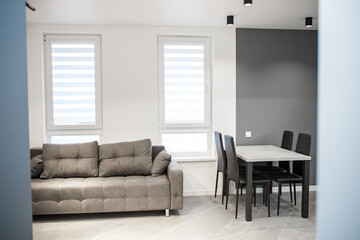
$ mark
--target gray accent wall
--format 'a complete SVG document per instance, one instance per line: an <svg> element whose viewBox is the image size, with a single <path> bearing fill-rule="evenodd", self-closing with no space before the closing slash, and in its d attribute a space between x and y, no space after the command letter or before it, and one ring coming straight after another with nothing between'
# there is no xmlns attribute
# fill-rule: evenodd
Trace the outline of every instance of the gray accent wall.
<svg viewBox="0 0 360 240"><path fill-rule="evenodd" d="M30 176L29 145L28 122L28 105L27 82L26 47L25 6L24 0L6 0L1 2L0 15L0 110L0 160L1 164L0 171L0 238L6 240L14 239L19 240L27 240L32 239L32 220L31 199Z"/></svg>
<svg viewBox="0 0 360 240"><path fill-rule="evenodd" d="M317 31L300 30L236 29L236 145L257 144L270 144L280 146L283 130L294 130L294 150L296 143L298 132L308 133L312 135L310 179L310 184L316 184L316 133L317 111ZM245 138L245 131L252 131L252 138Z"/></svg>

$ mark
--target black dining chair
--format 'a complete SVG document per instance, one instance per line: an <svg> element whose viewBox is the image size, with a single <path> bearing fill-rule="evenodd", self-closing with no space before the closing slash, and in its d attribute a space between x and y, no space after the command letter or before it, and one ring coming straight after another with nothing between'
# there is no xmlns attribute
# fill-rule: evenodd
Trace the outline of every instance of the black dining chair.
<svg viewBox="0 0 360 240"><path fill-rule="evenodd" d="M254 166L254 170L263 175L267 172L290 172L290 161L279 161L279 166L272 166L266 165L268 166ZM281 148L291 151L292 150L293 142L293 137L294 133L292 131L286 130L285 130L282 137ZM292 185L290 182L289 186L291 203L293 201L292 198ZM280 194L280 196L282 192L281 190Z"/></svg>
<svg viewBox="0 0 360 240"><path fill-rule="evenodd" d="M226 188L227 180L227 159L224 150L222 138L222 134L219 132L215 131L215 141L217 156L218 159L217 164L216 182L215 189L215 199L217 195L218 180L219 172L221 172L223 177L222 200L222 205L224 202L224 196L226 195L226 191L227 187Z"/></svg>
<svg viewBox="0 0 360 240"><path fill-rule="evenodd" d="M279 164L279 166L254 166L254 170L259 171L282 171L280 172L288 171L289 173L290 169L290 162L288 161L280 161ZM293 132L291 131L285 130L283 133L282 141L281 144L281 148L292 151L293 141Z"/></svg>
<svg viewBox="0 0 360 240"><path fill-rule="evenodd" d="M225 135L225 143L226 155L228 162L227 161L228 170L226 202L226 210L228 205L229 185L231 180L235 183L236 191L236 204L235 217L237 220L238 208L239 189L241 185L246 185L246 172L241 171L240 165L238 159L236 155L236 151L233 137ZM266 200L265 199L265 204L268 208L268 215L270 218L270 199L269 194L270 180L267 178L255 172L254 171L253 176L253 186L255 190L257 186L261 186L264 190L264 184L265 186L266 192L265 196ZM254 205L256 200L254 196ZM255 196L256 191L254 191Z"/></svg>
<svg viewBox="0 0 360 240"><path fill-rule="evenodd" d="M296 184L298 183L302 183L302 161L293 161L293 173L287 172L265 172L265 176L269 177L272 180L278 183L278 194L277 211L277 215L279 215L280 200L281 192L281 188L283 184L293 184L294 188L294 202L296 206ZM311 135L302 133L299 133L298 136L295 152L305 155L309 156L310 155L311 145Z"/></svg>

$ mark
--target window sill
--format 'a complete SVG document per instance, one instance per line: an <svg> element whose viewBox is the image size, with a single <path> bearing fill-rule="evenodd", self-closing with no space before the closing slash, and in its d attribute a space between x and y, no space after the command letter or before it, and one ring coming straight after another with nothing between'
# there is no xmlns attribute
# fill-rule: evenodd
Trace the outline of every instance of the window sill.
<svg viewBox="0 0 360 240"><path fill-rule="evenodd" d="M176 157L178 158L173 158L176 162L180 163L195 162L215 162L216 160L216 158L214 157Z"/></svg>

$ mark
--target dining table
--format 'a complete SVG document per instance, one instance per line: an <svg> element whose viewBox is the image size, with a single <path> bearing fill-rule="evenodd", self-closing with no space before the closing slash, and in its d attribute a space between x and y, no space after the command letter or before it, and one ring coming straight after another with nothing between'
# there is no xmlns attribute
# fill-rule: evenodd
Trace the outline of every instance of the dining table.
<svg viewBox="0 0 360 240"><path fill-rule="evenodd" d="M246 178L247 182L246 187L245 210L245 217L246 221L252 221L252 205L253 187L252 189L253 164L256 163L265 162L269 163L281 161L302 161L302 190L301 213L301 218L308 218L309 212L309 193L310 163L311 157L306 155L301 154L296 152L287 150L276 146L270 145L244 145L242 146L236 146L236 154L239 159L245 163L246 167Z"/></svg>

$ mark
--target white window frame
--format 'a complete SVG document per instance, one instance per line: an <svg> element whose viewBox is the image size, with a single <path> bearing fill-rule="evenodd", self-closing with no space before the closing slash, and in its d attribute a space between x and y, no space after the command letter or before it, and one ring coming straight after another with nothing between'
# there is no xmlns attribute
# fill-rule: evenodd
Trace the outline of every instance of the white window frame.
<svg viewBox="0 0 360 240"><path fill-rule="evenodd" d="M102 106L101 83L101 36L97 34L90 35L66 34L44 34L44 54L45 78L44 82L45 86L44 91L45 89L46 130L48 131L47 135L60 135L60 132L53 132L59 130L87 130L102 129ZM90 43L95 45L95 104L96 124L92 125L54 125L53 120L53 110L52 67L52 55L51 44L53 43Z"/></svg>
<svg viewBox="0 0 360 240"><path fill-rule="evenodd" d="M162 140L161 134L172 133L207 133L207 152L203 153L198 152L176 153L172 153L173 156L177 158L198 157L213 157L212 144L212 134L211 129L212 125L211 112L212 107L211 96L212 61L211 41L211 37L207 36L166 36L160 35L158 38L158 65L159 87L159 125L160 139ZM205 91L204 102L204 123L196 124L173 124L165 123L165 100L164 67L164 44L168 44L167 43L184 45L187 44L201 43L204 47L204 87Z"/></svg>
<svg viewBox="0 0 360 240"><path fill-rule="evenodd" d="M80 138L84 136L95 136L95 138L91 139L91 138L87 141L82 141L84 140L73 142L68 142L71 143L82 143L92 141L98 141L96 142L100 143L101 134L95 132L95 133L88 132L86 133L77 133L71 132L69 133L58 132L50 134L49 134L46 139L48 143L52 143L59 144L56 142L52 141L52 137L66 137L75 136Z"/></svg>

